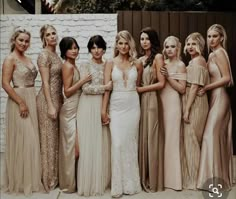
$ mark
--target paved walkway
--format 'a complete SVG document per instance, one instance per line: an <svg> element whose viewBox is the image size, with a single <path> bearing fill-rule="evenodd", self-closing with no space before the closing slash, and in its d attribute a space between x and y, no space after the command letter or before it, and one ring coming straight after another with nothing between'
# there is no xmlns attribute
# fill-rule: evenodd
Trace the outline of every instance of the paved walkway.
<svg viewBox="0 0 236 199"><path fill-rule="evenodd" d="M122 197L122 199L211 199L210 197L208 198L203 198L202 192L200 191L191 191L187 190L181 191L176 191L169 189L168 189L162 192L152 193L150 193L142 192L138 194L130 196L127 195ZM50 194L40 193L35 193L28 197L26 197L22 194L18 194L18 195L3 193L1 191L1 199L111 199L110 190L107 190L105 194L103 196L99 197L100 196L94 197L82 197L77 195L76 193L70 194L61 193L59 189L58 188L48 193ZM236 199L236 185L234 185L227 198L228 199Z"/></svg>

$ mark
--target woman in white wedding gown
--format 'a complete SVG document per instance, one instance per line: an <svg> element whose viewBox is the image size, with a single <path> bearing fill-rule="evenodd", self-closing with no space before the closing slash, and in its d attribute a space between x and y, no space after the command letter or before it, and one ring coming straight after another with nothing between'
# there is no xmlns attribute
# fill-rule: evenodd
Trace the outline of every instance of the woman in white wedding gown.
<svg viewBox="0 0 236 199"><path fill-rule="evenodd" d="M107 63L105 69L105 84L111 80L113 81L113 90L111 94L109 111L107 110L109 98L109 91L105 92L103 100L102 117L102 121L106 124L110 122L110 127L112 144L111 151L112 172L111 187L111 193L112 197L120 197L124 194L134 194L141 191L138 162L138 136L140 113L140 108L139 97L135 87L140 84L142 72L142 65L136 58L136 54L135 43L132 37L128 31L122 31L117 34L113 60Z"/></svg>

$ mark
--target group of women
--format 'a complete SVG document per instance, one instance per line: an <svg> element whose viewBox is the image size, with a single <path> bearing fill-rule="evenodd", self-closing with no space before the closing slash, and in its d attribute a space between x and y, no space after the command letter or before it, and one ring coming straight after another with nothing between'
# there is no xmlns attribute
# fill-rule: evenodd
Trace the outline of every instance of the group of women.
<svg viewBox="0 0 236 199"><path fill-rule="evenodd" d="M181 59L181 44L178 38L174 36L169 36L164 40L162 52L157 32L149 27L142 29L140 33L141 56L138 60L134 39L128 31L124 30L119 32L115 38L114 55L113 59L106 61L102 58L106 50L106 43L101 35L95 35L90 38L87 45L88 51L91 55L91 59L77 67L76 62L80 49L76 40L72 37L63 37L59 44L61 59L56 52L58 38L56 29L51 25L44 25L40 30L40 36L44 47L38 57L37 64L42 78L42 86L37 96L34 86L37 70L29 57L24 54L30 44L31 34L23 28L17 28L11 37L11 53L5 58L2 69L2 84L9 97L7 102L6 119L6 174L5 189L10 192L23 192L27 195L36 192L53 190L57 185L65 192L77 192L82 196L103 195L107 187L111 186L111 197L120 197L124 194L131 195L139 192L143 189L148 192L162 191L165 187L176 190L189 189L209 189L203 186L209 178L215 183L215 177L223 179L224 183L223 189L230 190L232 183L232 118L229 98L225 87L233 85L233 80L228 56L225 49L227 38L225 30L220 24L214 24L207 30L207 46L210 54L207 63L203 56L205 41L201 34L197 32L191 33L185 40L184 53L189 54L191 59L187 67ZM209 100L206 92L211 90Z"/></svg>

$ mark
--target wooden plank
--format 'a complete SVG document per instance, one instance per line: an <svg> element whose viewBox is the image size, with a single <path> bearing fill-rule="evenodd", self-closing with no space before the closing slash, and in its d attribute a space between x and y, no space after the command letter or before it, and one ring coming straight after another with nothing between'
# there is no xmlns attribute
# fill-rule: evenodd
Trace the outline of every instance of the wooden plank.
<svg viewBox="0 0 236 199"><path fill-rule="evenodd" d="M161 45L161 49L163 44L163 43L166 37L169 36L169 19L168 21L169 13L167 12L160 12L160 23L159 34Z"/></svg>
<svg viewBox="0 0 236 199"><path fill-rule="evenodd" d="M132 21L133 12L131 11L123 11L123 30L127 30L128 31L132 34L133 34L133 28L132 30L133 25L132 27L133 19Z"/></svg>
<svg viewBox="0 0 236 199"><path fill-rule="evenodd" d="M117 26L118 32L122 30L123 30L123 26L124 26L123 22L124 20L123 11L118 11L118 17L117 18L118 22L117 20L118 28Z"/></svg>
<svg viewBox="0 0 236 199"><path fill-rule="evenodd" d="M142 11L142 19L141 23L142 23L141 27L143 28L151 26L151 12L147 11Z"/></svg>
<svg viewBox="0 0 236 199"><path fill-rule="evenodd" d="M151 13L151 27L157 31L157 32L159 36L160 30L160 16L159 12L154 12L153 10Z"/></svg>
<svg viewBox="0 0 236 199"><path fill-rule="evenodd" d="M171 35L175 36L179 38L180 34L179 35L180 29L180 13L178 12L170 12L169 15L169 35Z"/></svg>
<svg viewBox="0 0 236 199"><path fill-rule="evenodd" d="M142 28L141 25L142 15L140 11L133 11L133 19L132 23L133 27L133 34L132 34L136 44L136 47L138 54L140 50L139 51L140 47L140 32Z"/></svg>

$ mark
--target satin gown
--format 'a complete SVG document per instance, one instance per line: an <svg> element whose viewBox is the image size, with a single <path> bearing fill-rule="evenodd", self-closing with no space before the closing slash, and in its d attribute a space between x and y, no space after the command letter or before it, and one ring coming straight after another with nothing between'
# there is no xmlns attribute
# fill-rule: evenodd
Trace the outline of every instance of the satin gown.
<svg viewBox="0 0 236 199"><path fill-rule="evenodd" d="M75 156L75 152L76 130L77 132L76 123L76 119L77 109L81 92L81 90L77 90L72 96L68 97L64 96L64 102L60 111L60 125L59 148L59 185L60 189L65 191L66 192L75 192L76 188L76 172L75 172L77 168L75 168L76 163ZM74 85L80 78L78 69L74 68L74 72L72 85Z"/></svg>
<svg viewBox="0 0 236 199"><path fill-rule="evenodd" d="M233 156L232 133L232 115L229 96L226 91L226 88L222 86L211 90L210 97L210 109L207 120L203 138L201 157L200 167L198 179L198 188L207 190L209 189L203 186L206 181L211 178L215 178L216 181L212 180L212 184L217 183L217 177L223 180L223 190L230 190L233 182ZM214 56L208 61L208 65L210 76L211 82L215 82L221 78L221 74L218 66L214 60ZM227 58L229 63L228 54L223 50ZM233 84L233 79L231 73L231 84Z"/></svg>
<svg viewBox="0 0 236 199"><path fill-rule="evenodd" d="M58 166L59 143L59 115L56 119L52 119L48 117L48 107L42 86L37 96L37 105L39 124L40 146L41 153L42 175L42 180L44 187L47 192L54 189L58 184L58 172L59 164ZM50 51L46 49L42 49L44 50L39 54L37 62L39 67L49 67L49 74L50 78L49 83L50 89L50 93L52 100L52 102L58 114L59 114L63 99L62 90L62 82L61 71L62 63L60 58L57 54Z"/></svg>
<svg viewBox="0 0 236 199"><path fill-rule="evenodd" d="M92 81L83 85L82 87L82 91L77 112L77 122L79 145L80 154L78 163L77 174L77 186L79 195L88 196L99 196L104 194L105 190L109 185L111 176L110 159L110 134L109 129L107 125L103 126L101 120L102 101L103 93L105 92L103 83L104 73L104 63L100 64L96 64L91 59L90 61L82 64L80 68L80 74L82 79L88 74L92 74Z"/></svg>
<svg viewBox="0 0 236 199"><path fill-rule="evenodd" d="M24 63L19 60L16 60L15 69L13 72L13 80L12 80L15 92L24 100L29 110L28 118L22 118L19 113L19 105L13 101L9 96L8 98L6 108L6 146L5 151L6 165L6 169L4 186L4 190L10 192L22 192L26 195L29 195L33 192L38 192L43 190L43 186L41 182L41 165L39 136L38 125L37 109L36 104L36 93L34 85L36 76L37 76L37 71L35 66L31 68Z"/></svg>
<svg viewBox="0 0 236 199"><path fill-rule="evenodd" d="M170 85L167 80L165 86L161 91L161 98L163 106L164 126L165 131L165 135L164 164L164 186L167 188L171 188L175 190L182 190L182 185L181 164L180 141L182 129L182 104L181 95ZM168 71L170 78L177 80L186 80L186 73L172 73Z"/></svg>
<svg viewBox="0 0 236 199"><path fill-rule="evenodd" d="M207 93L202 96L196 96L191 107L189 118L190 123L183 123L183 140L180 140L183 142L181 154L182 156L182 162L181 166L182 170L182 180L184 189L191 189L196 190L197 186L197 182L199 170L200 162L201 149L203 134L209 108L208 104ZM188 96L190 91L191 84L196 84L200 86L204 86L209 83L209 74L207 68L203 66L190 63L187 69L187 78L186 93L182 96L183 102L183 113L187 103Z"/></svg>
<svg viewBox="0 0 236 199"><path fill-rule="evenodd" d="M162 105L161 100L159 95L159 91L151 91L142 93L141 98L141 116L140 120L139 141L139 167L141 182L143 189L148 192L153 192L160 191L164 189L164 133L163 122ZM153 84L157 82L157 78L153 75L156 71L155 69L153 72L153 67L148 66L144 68L142 78L142 82L143 86L147 86Z"/></svg>
<svg viewBox="0 0 236 199"><path fill-rule="evenodd" d="M112 72L113 90L111 94L110 101L110 107L109 111L110 117L110 125L112 145L111 148L112 173L111 186L111 196L118 196L124 194L134 194L140 192L141 190L139 171L138 162L138 134L139 130L140 110L139 96L136 90L137 70L135 66L133 66L125 71L122 71L118 66L114 65Z"/></svg>

